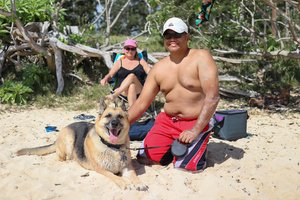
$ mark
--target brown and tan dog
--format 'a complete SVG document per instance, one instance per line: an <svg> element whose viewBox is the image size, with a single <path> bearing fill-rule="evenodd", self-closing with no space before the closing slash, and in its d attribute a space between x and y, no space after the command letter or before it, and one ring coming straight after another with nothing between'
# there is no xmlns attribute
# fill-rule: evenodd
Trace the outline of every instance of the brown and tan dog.
<svg viewBox="0 0 300 200"><path fill-rule="evenodd" d="M75 160L83 167L87 169L92 170L104 175L112 180L123 189L127 188L131 189L132 187L138 190L148 190L147 186L142 184L136 174L132 166L131 154L129 149L130 141L128 132L130 126L125 109L125 105L119 101L100 100L100 110L99 115L96 120L95 124L87 122L76 122L67 126L61 130L56 141L52 144L34 148L27 148L17 151L17 155L44 155L56 152L58 156L59 160L63 161L69 159Z"/></svg>

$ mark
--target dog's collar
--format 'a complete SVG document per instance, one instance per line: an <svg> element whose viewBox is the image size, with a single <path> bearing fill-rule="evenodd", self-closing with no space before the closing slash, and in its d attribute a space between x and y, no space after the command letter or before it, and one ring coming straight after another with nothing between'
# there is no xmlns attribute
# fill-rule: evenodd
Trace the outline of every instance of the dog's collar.
<svg viewBox="0 0 300 200"><path fill-rule="evenodd" d="M122 145L123 144L113 144L109 143L100 136L99 136L102 143L106 145L111 148L120 149Z"/></svg>

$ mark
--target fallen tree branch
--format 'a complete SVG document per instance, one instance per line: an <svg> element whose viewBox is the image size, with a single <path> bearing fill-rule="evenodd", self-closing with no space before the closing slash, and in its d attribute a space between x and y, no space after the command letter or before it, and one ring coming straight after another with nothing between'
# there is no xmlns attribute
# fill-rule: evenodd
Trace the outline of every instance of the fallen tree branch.
<svg viewBox="0 0 300 200"><path fill-rule="evenodd" d="M241 79L233 76L227 75L219 75L219 81L222 82L222 81L235 82L241 83L243 81Z"/></svg>
<svg viewBox="0 0 300 200"><path fill-rule="evenodd" d="M76 78L76 79L85 84L90 85L94 85L89 81L85 81L79 76L73 73L68 73L65 75L70 76Z"/></svg>
<svg viewBox="0 0 300 200"><path fill-rule="evenodd" d="M50 45L54 51L55 60L56 72L57 81L58 85L57 87L56 94L60 94L59 95L62 93L64 86L64 81L62 73L62 51L59 47L58 49L57 42L58 40L55 38L50 38Z"/></svg>
<svg viewBox="0 0 300 200"><path fill-rule="evenodd" d="M269 52L249 52L234 50L226 50L214 49L212 50L218 53L225 54L235 54L242 55L257 56L266 57L275 56L273 57L277 56L290 57L288 58L300 59L300 53L296 51L291 51L281 50Z"/></svg>
<svg viewBox="0 0 300 200"><path fill-rule="evenodd" d="M235 64L239 64L249 62L257 62L257 60L253 59L238 59L228 58L216 56L213 56L214 60L219 61L221 61Z"/></svg>
<svg viewBox="0 0 300 200"><path fill-rule="evenodd" d="M253 96L255 96L255 92L248 92L235 90L231 89L227 89L220 87L219 90L220 95L224 97L231 98L241 98L241 97L245 98L249 98Z"/></svg>

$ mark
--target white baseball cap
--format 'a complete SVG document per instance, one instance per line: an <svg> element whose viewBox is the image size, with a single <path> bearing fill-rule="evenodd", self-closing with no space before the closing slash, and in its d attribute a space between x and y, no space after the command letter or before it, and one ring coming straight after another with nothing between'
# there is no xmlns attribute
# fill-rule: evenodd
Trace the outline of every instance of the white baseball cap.
<svg viewBox="0 0 300 200"><path fill-rule="evenodd" d="M163 35L166 30L172 30L178 33L182 33L184 32L188 33L188 27L185 22L181 19L176 17L171 17L173 18L168 19L165 23L163 27Z"/></svg>

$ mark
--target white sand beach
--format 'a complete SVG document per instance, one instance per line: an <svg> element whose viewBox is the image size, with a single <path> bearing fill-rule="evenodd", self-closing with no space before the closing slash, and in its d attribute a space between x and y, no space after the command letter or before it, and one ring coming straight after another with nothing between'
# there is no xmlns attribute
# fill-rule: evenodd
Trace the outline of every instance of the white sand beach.
<svg viewBox="0 0 300 200"><path fill-rule="evenodd" d="M122 190L106 177L93 171L86 170L73 161L62 162L58 161L55 154L44 156L16 156L15 152L19 149L26 147L32 147L52 143L56 138L58 132L44 133L45 126L49 124L61 128L75 121L73 117L82 113L77 111L69 111L62 109L29 109L20 111L4 111L0 113L0 146L1 150L0 159L0 180L1 200L66 200L83 199L87 200L112 199L118 200L129 199L155 200L208 199L212 200L227 199L233 200L262 199L276 199L295 200L300 199L300 150L299 146L300 140L300 114L290 113L281 114L253 109L248 111L249 115L247 131L250 136L234 141L227 141L211 138L208 147L208 166L204 172L194 174L174 169L171 163L168 167L139 165L135 158L136 152L132 151L133 162L141 181L150 187L148 191ZM96 115L96 110L90 110L84 114ZM141 143L134 141L131 146L138 147Z"/></svg>

